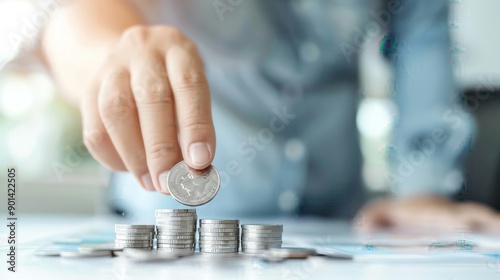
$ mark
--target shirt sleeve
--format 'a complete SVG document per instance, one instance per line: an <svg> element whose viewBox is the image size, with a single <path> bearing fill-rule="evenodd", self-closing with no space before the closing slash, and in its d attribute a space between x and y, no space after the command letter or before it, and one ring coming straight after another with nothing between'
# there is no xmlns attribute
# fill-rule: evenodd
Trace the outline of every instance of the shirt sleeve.
<svg viewBox="0 0 500 280"><path fill-rule="evenodd" d="M411 0L401 1L401 6L395 12L390 26L394 40L395 52L392 58L394 67L394 99L398 108L398 117L395 124L391 145L387 151L391 169L388 180L394 193L399 196L426 194L451 195L458 191L464 183L461 161L470 147L473 133L475 127L472 119L464 109L464 101L460 100L458 92L453 81L448 24L448 0L422 1Z"/></svg>

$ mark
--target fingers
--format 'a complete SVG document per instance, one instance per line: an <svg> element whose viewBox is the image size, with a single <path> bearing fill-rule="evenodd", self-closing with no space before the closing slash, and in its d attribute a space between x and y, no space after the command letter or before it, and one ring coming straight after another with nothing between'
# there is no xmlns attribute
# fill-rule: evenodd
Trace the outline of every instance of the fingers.
<svg viewBox="0 0 500 280"><path fill-rule="evenodd" d="M126 168L114 146L101 120L97 104L99 89L97 88L90 91L82 100L81 106L83 130L83 137L86 147L94 158L109 169L117 171L126 171Z"/></svg>
<svg viewBox="0 0 500 280"><path fill-rule="evenodd" d="M385 228L390 226L393 224L393 220L391 208L393 205L393 201L388 199L382 199L370 203L361 210L356 217L355 230L360 233L371 231L377 228Z"/></svg>
<svg viewBox="0 0 500 280"><path fill-rule="evenodd" d="M364 207L358 215L358 223L355 223L355 228L358 232L362 233L373 230L377 228L388 227L397 230L409 231L415 233L442 232L452 233L458 231L473 231L488 233L500 233L500 214L487 206L475 203L457 203L441 197L415 197L395 200L385 199L373 202Z"/></svg>
<svg viewBox="0 0 500 280"><path fill-rule="evenodd" d="M82 103L82 111L85 127L85 142L93 156L99 161L113 170L127 170L134 174L144 188L168 193L166 177L171 167L183 158L190 167L197 169L203 169L211 164L215 151L215 133L212 121L209 88L204 74L202 61L193 43L178 30L167 26L159 26L149 27L144 26L131 28L124 32L108 55L106 62L101 70L106 75L99 75L99 88L93 91Z"/></svg>
<svg viewBox="0 0 500 280"><path fill-rule="evenodd" d="M166 60L167 68L176 106L176 113L178 122L179 134L179 140L184 160L189 166L195 169L202 169L208 167L213 160L215 152L215 132L212 120L209 87L203 69L203 64L196 49L192 43L187 43L182 46L174 46L168 50Z"/></svg>
<svg viewBox="0 0 500 280"><path fill-rule="evenodd" d="M173 165L182 160L182 157L178 142L174 102L164 62L160 57L150 54L148 57L133 61L131 67L131 83L139 117L140 124L147 160L147 165L153 181L156 190L163 193L168 194L167 177L169 171Z"/></svg>
<svg viewBox="0 0 500 280"><path fill-rule="evenodd" d="M116 71L104 78L101 85L98 101L99 113L103 123L116 150L128 171L134 174L143 187L147 190L154 191L155 189L147 167L143 141L141 134L139 121L134 100L130 86L130 75L126 70Z"/></svg>
<svg viewBox="0 0 500 280"><path fill-rule="evenodd" d="M461 217L470 229L486 233L500 233L500 214L491 208L477 203L461 203L458 207L457 216Z"/></svg>

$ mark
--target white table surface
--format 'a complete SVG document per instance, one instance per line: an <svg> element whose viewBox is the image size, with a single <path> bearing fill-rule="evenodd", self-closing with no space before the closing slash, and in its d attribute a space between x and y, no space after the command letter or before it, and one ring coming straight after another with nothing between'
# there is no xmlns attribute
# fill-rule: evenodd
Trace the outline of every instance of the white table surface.
<svg viewBox="0 0 500 280"><path fill-rule="evenodd" d="M500 261L431 261L417 262L403 259L362 261L350 260L337 260L318 257L313 257L306 260L289 260L279 263L264 263L254 258L248 257L221 260L199 255L170 262L144 263L134 263L122 257L77 259L54 257L40 257L33 255L33 250L55 238L67 236L93 228L98 228L107 231L113 231L115 220L94 217L72 216L21 215L19 219L17 273L7 272L7 263L2 261L0 279L116 279L218 279L358 279L428 279L451 280L472 279L477 280L500 279ZM292 244L314 240L348 240L353 237L346 223L324 220L299 220L290 219L279 221L285 225L284 242ZM3 228L0 243L0 253L5 261L7 252L6 239L6 232Z"/></svg>

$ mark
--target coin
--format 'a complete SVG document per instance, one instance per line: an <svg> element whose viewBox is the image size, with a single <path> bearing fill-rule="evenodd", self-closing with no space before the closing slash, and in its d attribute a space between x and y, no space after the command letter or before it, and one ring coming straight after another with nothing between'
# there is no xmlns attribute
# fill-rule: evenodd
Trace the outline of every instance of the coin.
<svg viewBox="0 0 500 280"><path fill-rule="evenodd" d="M269 248L276 247L281 247L282 243L283 225L279 225L273 224L274 225L256 224L247 224L245 225L241 225L242 234L241 235L241 248L243 253L254 254L260 254Z"/></svg>
<svg viewBox="0 0 500 280"><path fill-rule="evenodd" d="M157 230L162 228L177 227L196 227L196 222L195 220L191 221L166 221L158 220L157 223Z"/></svg>
<svg viewBox="0 0 500 280"><path fill-rule="evenodd" d="M154 247L152 246L133 246L125 245L123 246L118 246L116 247L121 249L130 248L135 248L147 250L150 250ZM116 252L113 254L118 255L123 252L121 252L121 250L120 252Z"/></svg>
<svg viewBox="0 0 500 280"><path fill-rule="evenodd" d="M154 243L151 241L139 241L121 240L115 240L115 246L116 244L123 245L151 245Z"/></svg>
<svg viewBox="0 0 500 280"><path fill-rule="evenodd" d="M131 229L117 229L116 228L115 233L125 233L123 234L132 233L152 233L154 232L154 228L153 230L147 229L137 229L133 228Z"/></svg>
<svg viewBox="0 0 500 280"><path fill-rule="evenodd" d="M131 236L121 235L117 235L115 238L115 240L151 240L154 238L151 236Z"/></svg>
<svg viewBox="0 0 500 280"><path fill-rule="evenodd" d="M156 216L156 222L161 221L169 223L195 223L195 225L197 221L197 217L196 216L192 217L188 216Z"/></svg>
<svg viewBox="0 0 500 280"><path fill-rule="evenodd" d="M196 232L193 228L192 230L166 230L158 231L157 236L164 236L181 235L189 235L194 236Z"/></svg>
<svg viewBox="0 0 500 280"><path fill-rule="evenodd" d="M281 248L269 248L266 253L270 256L274 257L292 259L290 258L298 259L302 259L306 258L310 256L316 255L316 250L312 249L304 248L288 247L285 247Z"/></svg>
<svg viewBox="0 0 500 280"><path fill-rule="evenodd" d="M242 234L242 238L260 238L260 237L264 238L268 238L277 237L282 238L282 233L253 233L243 232Z"/></svg>
<svg viewBox="0 0 500 280"><path fill-rule="evenodd" d="M71 250L65 251L64 250L60 252L60 256L62 257L69 258L74 258L93 257L111 257L112 255L112 251L75 251Z"/></svg>
<svg viewBox="0 0 500 280"><path fill-rule="evenodd" d="M203 253L234 253L238 252L238 249L236 248L204 248L204 249L200 251Z"/></svg>
<svg viewBox="0 0 500 280"><path fill-rule="evenodd" d="M186 239L192 240L190 239L194 240L194 236L192 235L157 235L157 239L168 238L168 239L177 240L177 239L182 240L188 240Z"/></svg>
<svg viewBox="0 0 500 280"><path fill-rule="evenodd" d="M197 217L183 216L156 216L156 221L162 221L170 223L192 223L192 222L196 223L197 219Z"/></svg>
<svg viewBox="0 0 500 280"><path fill-rule="evenodd" d="M260 248L277 247L275 246L281 247L282 243L281 242L265 243L246 243L242 242L241 245L242 248Z"/></svg>
<svg viewBox="0 0 500 280"><path fill-rule="evenodd" d="M173 244L159 243L161 244L157 244L158 248L194 248L194 244Z"/></svg>
<svg viewBox="0 0 500 280"><path fill-rule="evenodd" d="M198 229L199 233L199 244L200 252L209 254L218 253L235 253L239 251L239 220L227 220L205 219L201 219L199 223L200 228Z"/></svg>
<svg viewBox="0 0 500 280"><path fill-rule="evenodd" d="M227 229L238 230L239 232L239 229L237 225L225 224L204 224L199 228L210 229Z"/></svg>
<svg viewBox="0 0 500 280"><path fill-rule="evenodd" d="M196 209L156 209L155 212L155 214L164 213L189 213L196 214Z"/></svg>
<svg viewBox="0 0 500 280"><path fill-rule="evenodd" d="M242 230L242 234L282 234L282 231L270 230L251 230L253 231L247 230Z"/></svg>
<svg viewBox="0 0 500 280"><path fill-rule="evenodd" d="M199 243L200 247L204 245L217 245L215 246L224 245L233 245L238 246L239 244L239 242L237 241L206 241L200 240Z"/></svg>
<svg viewBox="0 0 500 280"><path fill-rule="evenodd" d="M282 246L280 245L272 245L268 246L259 246L247 247L243 247L242 245L242 251L260 250L268 250L270 248L279 248Z"/></svg>
<svg viewBox="0 0 500 280"><path fill-rule="evenodd" d="M115 247L121 248L122 247L152 247L153 245L152 241L151 243L124 243L116 242L115 240Z"/></svg>
<svg viewBox="0 0 500 280"><path fill-rule="evenodd" d="M135 237L134 236L142 237L145 236L153 238L154 234L154 232L139 233L133 232L132 233L128 232L120 232L116 233L116 236Z"/></svg>
<svg viewBox="0 0 500 280"><path fill-rule="evenodd" d="M280 237L270 237L272 238L264 237L256 237L248 238L250 237L243 238L242 236L242 241L249 242L281 242L282 240L282 238Z"/></svg>
<svg viewBox="0 0 500 280"><path fill-rule="evenodd" d="M114 245L115 248L138 248L151 249L153 244L154 235L155 229L155 225L139 225L119 224L115 224L115 233L116 233Z"/></svg>
<svg viewBox="0 0 500 280"><path fill-rule="evenodd" d="M182 230L189 231L196 230L196 226L193 222L193 224L181 224L183 225L175 224L159 224L157 230L157 232L164 230L177 230L181 231Z"/></svg>
<svg viewBox="0 0 500 280"><path fill-rule="evenodd" d="M237 229L218 228L209 228L201 227L197 230L201 233L237 233L240 231L236 228Z"/></svg>
<svg viewBox="0 0 500 280"><path fill-rule="evenodd" d="M165 252L176 252L173 249L179 250L187 250L189 254L193 254L195 247L195 237L197 225L197 215L195 209L158 209L155 213L156 217L157 239L157 250L163 249ZM167 249L171 249L173 250L168 251Z"/></svg>
<svg viewBox="0 0 500 280"><path fill-rule="evenodd" d="M120 243L124 243L135 244L148 243L152 243L153 241L152 239L148 240L127 240L115 239L115 243L119 242Z"/></svg>
<svg viewBox="0 0 500 280"><path fill-rule="evenodd" d="M240 237L236 236L200 236L199 239L200 241L204 240L205 241L232 241L234 240L238 241Z"/></svg>
<svg viewBox="0 0 500 280"><path fill-rule="evenodd" d="M157 239L157 243L160 244L193 244L194 242L194 240L190 240L176 239Z"/></svg>
<svg viewBox="0 0 500 280"><path fill-rule="evenodd" d="M260 249L277 248L281 247L281 243L276 244L272 244L252 245L243 244L242 242L241 247L241 248L246 249Z"/></svg>
<svg viewBox="0 0 500 280"><path fill-rule="evenodd" d="M87 244L81 244L78 248L78 250L83 251L114 251L121 250L114 247L114 244L110 243L102 243L94 244L91 243Z"/></svg>
<svg viewBox="0 0 500 280"><path fill-rule="evenodd" d="M204 231L206 232L200 232L200 238L203 237L226 237L235 236L239 236L239 232L210 232Z"/></svg>
<svg viewBox="0 0 500 280"><path fill-rule="evenodd" d="M120 248L152 248L153 245L151 244L136 245L132 244L115 244L115 247Z"/></svg>
<svg viewBox="0 0 500 280"><path fill-rule="evenodd" d="M160 230L162 229L195 229L196 227L197 226L193 223L189 224L190 223L180 224L164 223L166 224L158 224L158 228L159 226Z"/></svg>
<svg viewBox="0 0 500 280"><path fill-rule="evenodd" d="M200 252L209 252L215 250L233 250L238 251L239 249L239 247L237 246L204 246L200 246Z"/></svg>
<svg viewBox="0 0 500 280"><path fill-rule="evenodd" d="M216 169L212 166L200 171L189 168L184 161L181 161L172 168L168 174L167 183L170 194L179 202L185 205L192 206L197 206L205 204L212 200L216 195L220 188L220 178Z"/></svg>
<svg viewBox="0 0 500 280"><path fill-rule="evenodd" d="M269 225L251 224L243 224L245 225L241 225L242 229L255 230L275 230L282 231L283 229L283 225Z"/></svg>
<svg viewBox="0 0 500 280"><path fill-rule="evenodd" d="M239 220L226 220L208 219L200 219L200 225L203 224L239 224Z"/></svg>
<svg viewBox="0 0 500 280"><path fill-rule="evenodd" d="M197 216L191 216L193 215L185 216L180 216L166 215L162 215L160 216L156 216L156 220L160 220L175 221L189 221L196 220L197 218Z"/></svg>
<svg viewBox="0 0 500 280"><path fill-rule="evenodd" d="M154 230L154 225L140 225L122 224L115 224L115 230L121 230L126 229L124 230L131 229L139 229L150 230Z"/></svg>

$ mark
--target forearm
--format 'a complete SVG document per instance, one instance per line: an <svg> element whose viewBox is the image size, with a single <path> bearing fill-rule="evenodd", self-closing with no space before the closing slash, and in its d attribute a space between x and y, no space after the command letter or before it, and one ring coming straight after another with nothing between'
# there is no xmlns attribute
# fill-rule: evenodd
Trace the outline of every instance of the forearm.
<svg viewBox="0 0 500 280"><path fill-rule="evenodd" d="M144 24L144 20L136 9L123 0L73 0L58 13L52 17L43 34L41 49L43 59L67 98L71 102L78 106L81 95L87 90L102 64L110 47L114 45L122 32L133 25Z"/></svg>

